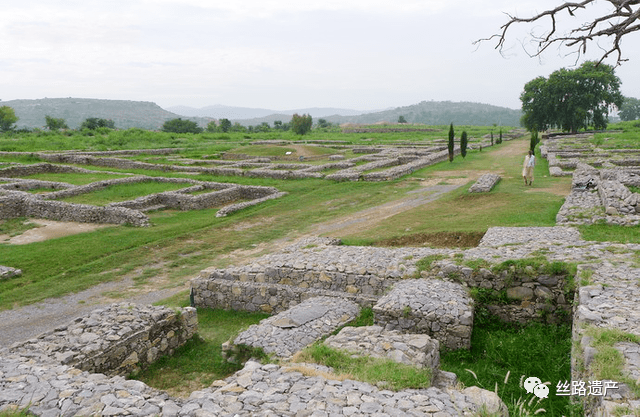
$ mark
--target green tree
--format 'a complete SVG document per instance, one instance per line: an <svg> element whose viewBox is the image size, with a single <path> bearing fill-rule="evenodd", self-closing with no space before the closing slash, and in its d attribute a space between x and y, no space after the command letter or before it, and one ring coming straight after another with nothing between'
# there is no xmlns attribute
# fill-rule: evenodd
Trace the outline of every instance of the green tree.
<svg viewBox="0 0 640 417"><path fill-rule="evenodd" d="M306 114L301 116L296 113L292 117L290 124L291 128L295 133L299 135L303 135L307 133L311 130L312 124L312 119L311 115Z"/></svg>
<svg viewBox="0 0 640 417"><path fill-rule="evenodd" d="M401 114L398 118L398 123L401 124L406 124L407 122L404 116L402 115Z"/></svg>
<svg viewBox="0 0 640 417"><path fill-rule="evenodd" d="M463 158L465 158L467 153L468 138L467 133L466 131L463 131L461 135L460 142L461 154Z"/></svg>
<svg viewBox="0 0 640 417"><path fill-rule="evenodd" d="M539 142L538 131L534 129L534 130L531 131L530 144L530 150L533 152L535 152L535 148Z"/></svg>
<svg viewBox="0 0 640 417"><path fill-rule="evenodd" d="M196 124L198 123L188 120L183 120L180 118L169 120L163 124L161 131L165 132L178 133L200 133L204 130Z"/></svg>
<svg viewBox="0 0 640 417"><path fill-rule="evenodd" d="M95 130L98 128L102 128L104 127L112 129L116 128L115 127L115 122L109 119L95 118L88 118L81 124L80 129L84 129Z"/></svg>
<svg viewBox="0 0 640 417"><path fill-rule="evenodd" d="M231 129L232 125L231 121L229 119L223 118L219 120L219 127L221 131L227 133Z"/></svg>
<svg viewBox="0 0 640 417"><path fill-rule="evenodd" d="M215 121L213 120L207 124L206 131L209 132L215 132L219 129L218 128Z"/></svg>
<svg viewBox="0 0 640 417"><path fill-rule="evenodd" d="M603 129L607 127L609 110L622 105L623 97L620 91L620 81L614 72L614 68L605 64L598 65L594 62L588 61L573 70L561 69L552 73L549 78L539 77L527 83L521 97L523 116L521 122L527 129L540 131L555 126L565 131L576 132L580 129L592 126L596 129Z"/></svg>
<svg viewBox="0 0 640 417"><path fill-rule="evenodd" d="M46 115L45 118L47 128L52 131L56 131L60 129L68 129L66 122L63 118L54 118L50 116Z"/></svg>
<svg viewBox="0 0 640 417"><path fill-rule="evenodd" d="M636 98L628 97L624 97L624 100L622 104L619 109L619 117L624 121L628 121L635 120L640 118L640 100Z"/></svg>
<svg viewBox="0 0 640 417"><path fill-rule="evenodd" d="M332 123L328 122L326 119L320 118L319 120L318 118L317 127L320 128L327 128L331 127Z"/></svg>
<svg viewBox="0 0 640 417"><path fill-rule="evenodd" d="M454 136L455 138L453 123L451 123L448 135L448 151L449 161L452 162L454 158Z"/></svg>
<svg viewBox="0 0 640 417"><path fill-rule="evenodd" d="M19 119L15 114L14 109L8 106L2 106L0 109L0 132L4 132L8 131L13 130L14 126L13 126Z"/></svg>

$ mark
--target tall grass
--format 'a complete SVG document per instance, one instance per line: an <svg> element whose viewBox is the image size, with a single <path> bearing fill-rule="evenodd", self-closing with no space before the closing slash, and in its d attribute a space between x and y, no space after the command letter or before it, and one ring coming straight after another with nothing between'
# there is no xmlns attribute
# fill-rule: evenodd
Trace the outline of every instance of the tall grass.
<svg viewBox="0 0 640 417"><path fill-rule="evenodd" d="M441 369L455 373L463 384L467 386L476 385L491 391L495 390L508 407L511 415L522 415L522 408L532 413L541 408L550 416L568 416L576 410L567 397L555 395L555 386L560 381L571 380L571 328L567 325L545 325L538 323L532 323L526 326L510 325L491 319L484 322L475 321L470 350L449 351L441 355ZM549 397L538 402L536 396L527 393L522 384L527 377L536 377L549 384ZM531 399L535 400L528 404Z"/></svg>

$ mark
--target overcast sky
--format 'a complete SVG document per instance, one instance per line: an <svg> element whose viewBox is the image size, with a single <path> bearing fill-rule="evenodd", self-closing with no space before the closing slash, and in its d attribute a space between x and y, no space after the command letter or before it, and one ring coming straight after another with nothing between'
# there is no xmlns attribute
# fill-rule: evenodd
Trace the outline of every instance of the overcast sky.
<svg viewBox="0 0 640 417"><path fill-rule="evenodd" d="M412 105L424 100L473 101L519 109L519 96L526 81L575 64L575 58L553 48L540 60L529 58L523 48L529 31L543 26L523 26L511 34L504 57L494 49L495 43L487 42L477 47L472 42L497 32L506 19L504 12L524 16L558 5L561 1L461 0L26 0L16 1L3 0L0 15L0 96L1 100L73 97L153 101L163 107L179 105L198 107L217 104L285 110L312 107L334 107L369 110ZM640 32L628 36L622 47L629 61L616 70L625 95L640 98ZM600 10L606 10L607 2L599 2ZM596 44L589 51L599 52Z"/></svg>

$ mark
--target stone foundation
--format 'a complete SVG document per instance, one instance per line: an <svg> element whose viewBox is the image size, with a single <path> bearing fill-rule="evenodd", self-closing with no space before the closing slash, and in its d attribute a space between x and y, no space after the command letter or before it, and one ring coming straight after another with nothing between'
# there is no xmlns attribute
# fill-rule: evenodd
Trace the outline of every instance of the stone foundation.
<svg viewBox="0 0 640 417"><path fill-rule="evenodd" d="M383 296L373 308L375 323L383 327L387 330L397 330L403 333L411 333L426 334L438 340L444 346L450 349L469 349L471 345L471 335L473 326L474 304L466 289L459 284L437 280L422 280L407 280L399 282L387 295Z"/></svg>

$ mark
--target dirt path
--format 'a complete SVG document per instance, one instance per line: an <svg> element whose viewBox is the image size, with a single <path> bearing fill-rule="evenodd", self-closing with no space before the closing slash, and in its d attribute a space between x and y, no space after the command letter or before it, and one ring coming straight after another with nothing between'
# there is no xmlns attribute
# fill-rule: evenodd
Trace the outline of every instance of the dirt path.
<svg viewBox="0 0 640 417"><path fill-rule="evenodd" d="M262 254L276 251L292 244L296 240L306 237L323 235L337 237L360 232L376 226L380 221L436 200L442 195L460 187L484 173L480 171L444 171L431 173L429 179L421 181L421 187L408 193L406 197L323 223L315 225L307 233L263 243L250 250L237 250L225 256L232 264L241 265ZM131 278L101 284L84 291L58 298L49 299L39 303L6 311L0 311L0 347L9 346L14 343L35 337L43 332L64 324L97 308L102 307L117 301L105 294L112 292L122 293L134 286ZM149 304L162 300L188 288L188 279L184 285L162 290L155 290L158 286L150 285L118 301L124 301L143 304ZM51 221L48 226L32 230L40 232L32 235L33 240L38 236L59 237L64 229L69 233L80 233L87 230L86 225L59 225ZM527 144L521 141L504 143L496 152L506 160L513 160L526 152ZM496 167L495 173L502 173L500 167Z"/></svg>

